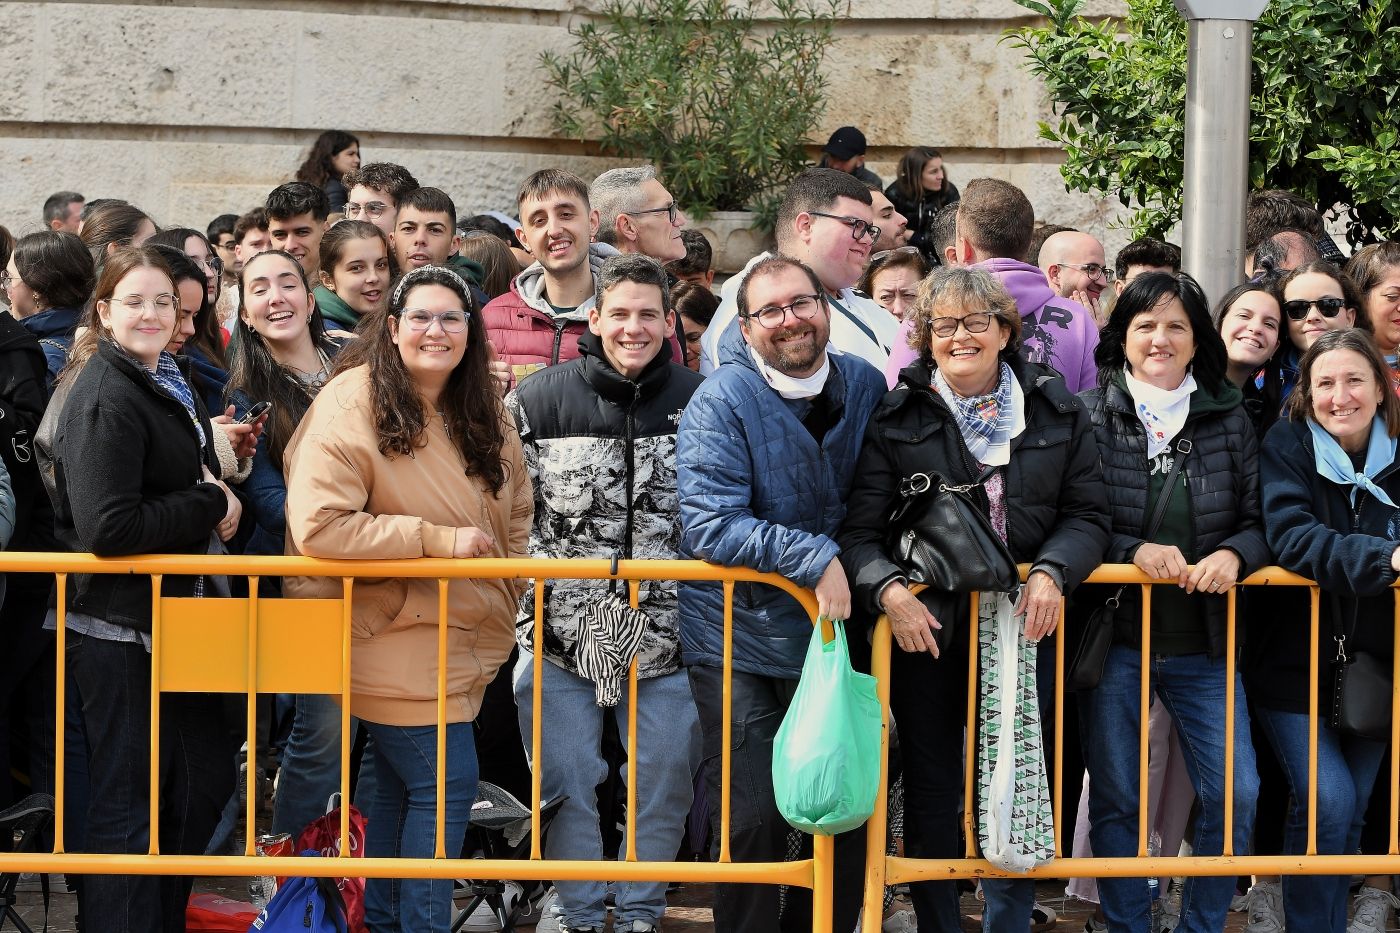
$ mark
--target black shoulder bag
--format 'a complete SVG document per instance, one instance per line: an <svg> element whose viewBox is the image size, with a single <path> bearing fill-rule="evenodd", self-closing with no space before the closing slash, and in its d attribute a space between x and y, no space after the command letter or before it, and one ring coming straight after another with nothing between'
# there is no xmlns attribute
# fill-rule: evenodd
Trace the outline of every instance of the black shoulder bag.
<svg viewBox="0 0 1400 933"><path fill-rule="evenodd" d="M1100 683L1107 655L1113 641L1115 615L1127 585L1119 587L1104 605L1093 610L1085 621L1082 636L1066 666L1064 688L1067 693L1093 689ZM1175 445L1176 456L1168 473L1143 536L1145 542L1150 542L1159 529L1172 493L1174 483L1193 447L1189 430L1186 435L1178 438Z"/></svg>
<svg viewBox="0 0 1400 933"><path fill-rule="evenodd" d="M1334 672L1333 705L1331 717L1331 727L1342 733L1379 741L1389 741L1391 733L1392 703L1392 670L1389 662L1384 662L1370 652L1355 650L1349 655L1346 649L1348 636L1344 628L1338 606L1333 607L1333 635L1337 650L1333 660ZM1353 605L1352 626L1354 632L1356 612Z"/></svg>
<svg viewBox="0 0 1400 933"><path fill-rule="evenodd" d="M937 474L919 473L900 481L899 499L889 516L890 554L912 583L921 583L945 592L970 593L975 591L1014 592L1019 585L1019 573L1014 560L981 507L968 494L982 482L953 486Z"/></svg>

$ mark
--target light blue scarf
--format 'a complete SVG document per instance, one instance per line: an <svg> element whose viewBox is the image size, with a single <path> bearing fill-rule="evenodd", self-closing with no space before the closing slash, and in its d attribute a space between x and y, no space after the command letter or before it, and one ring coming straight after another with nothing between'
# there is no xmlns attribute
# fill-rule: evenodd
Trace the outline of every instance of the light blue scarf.
<svg viewBox="0 0 1400 933"><path fill-rule="evenodd" d="M1394 462L1397 450L1397 439L1389 436L1384 420L1377 414L1371 427L1366 459L1363 472L1356 472L1351 459L1336 439L1311 418L1307 422L1314 440L1316 469L1323 478L1351 488L1350 499L1354 507L1359 489L1368 492L1379 501L1392 508L1397 508L1396 504L1384 490L1373 482L1373 478Z"/></svg>

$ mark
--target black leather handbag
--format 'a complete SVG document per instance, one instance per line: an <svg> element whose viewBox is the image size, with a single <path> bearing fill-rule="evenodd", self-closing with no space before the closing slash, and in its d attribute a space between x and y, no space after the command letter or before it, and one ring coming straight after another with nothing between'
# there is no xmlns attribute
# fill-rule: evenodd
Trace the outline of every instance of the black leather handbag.
<svg viewBox="0 0 1400 933"><path fill-rule="evenodd" d="M1338 648L1334 661L1333 705L1331 719L1332 728L1342 733L1379 741L1389 741L1391 733L1392 705L1392 665L1365 651L1357 650L1348 655L1346 647L1348 637L1343 627L1340 611L1333 611L1334 640ZM1355 625L1355 614L1353 610L1353 629Z"/></svg>
<svg viewBox="0 0 1400 933"><path fill-rule="evenodd" d="M1016 563L978 503L968 494L980 484L950 485L936 474L918 473L901 481L899 492L900 498L891 513L889 551L911 583L922 583L940 591L960 593L979 591L1012 593L1020 584Z"/></svg>
<svg viewBox="0 0 1400 933"><path fill-rule="evenodd" d="M1065 672L1065 692L1075 692L1093 689L1100 683L1106 658L1114 639L1114 618L1126 586L1120 586L1105 604L1094 609L1080 627L1080 639L1071 649ZM1167 475L1150 520L1144 531L1143 540L1149 543L1157 532L1164 517L1174 484L1193 446L1189 435L1178 438L1175 446L1177 454Z"/></svg>

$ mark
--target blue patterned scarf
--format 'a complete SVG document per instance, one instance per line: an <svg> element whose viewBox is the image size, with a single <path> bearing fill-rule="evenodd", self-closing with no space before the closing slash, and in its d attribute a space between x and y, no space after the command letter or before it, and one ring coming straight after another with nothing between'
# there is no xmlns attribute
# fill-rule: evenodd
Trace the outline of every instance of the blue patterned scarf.
<svg viewBox="0 0 1400 933"><path fill-rule="evenodd" d="M156 370L152 375L156 384L172 397L181 403L188 413L200 442L201 448L205 447L206 439L197 414L191 389L170 353L162 351L159 357Z"/></svg>
<svg viewBox="0 0 1400 933"><path fill-rule="evenodd" d="M957 394L949 385L940 370L935 370L932 386L944 400L954 415L965 443L974 460L983 465L1004 465L1009 458L996 456L1003 451L1009 455L1009 446L1014 431L1013 390L1014 377L1008 364L1003 360L1000 364L999 379L996 389L992 394L965 398Z"/></svg>

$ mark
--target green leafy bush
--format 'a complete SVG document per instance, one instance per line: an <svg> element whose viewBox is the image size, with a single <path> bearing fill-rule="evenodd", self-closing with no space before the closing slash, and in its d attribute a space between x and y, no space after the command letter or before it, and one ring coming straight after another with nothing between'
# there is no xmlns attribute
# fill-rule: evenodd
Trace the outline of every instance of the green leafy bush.
<svg viewBox="0 0 1400 933"><path fill-rule="evenodd" d="M1396 128L1400 121L1400 8L1391 0L1272 0L1254 29L1249 168L1252 187L1289 189L1325 207L1344 205L1350 242L1367 242L1400 234L1400 164ZM1128 0L1126 18L1093 23L1078 16L1084 0L1016 0L1021 5L1047 18L1049 24L1012 30L1009 41L1026 51L1031 72L1043 80L1059 120L1041 124L1040 135L1063 146L1067 156L1061 172L1069 189L1115 197L1132 209L1134 234L1162 236L1181 217L1187 44L1187 25L1170 0Z"/></svg>
<svg viewBox="0 0 1400 933"><path fill-rule="evenodd" d="M555 127L569 138L598 139L605 153L652 162L681 207L701 217L712 211L755 209L768 214L785 185L804 167L806 135L823 114L826 84L819 67L832 39L832 22L845 6L843 0L773 0L768 18L756 19L756 0L606 0L599 20L571 30L577 46L567 55L543 54L549 84L561 92L551 114Z"/></svg>

